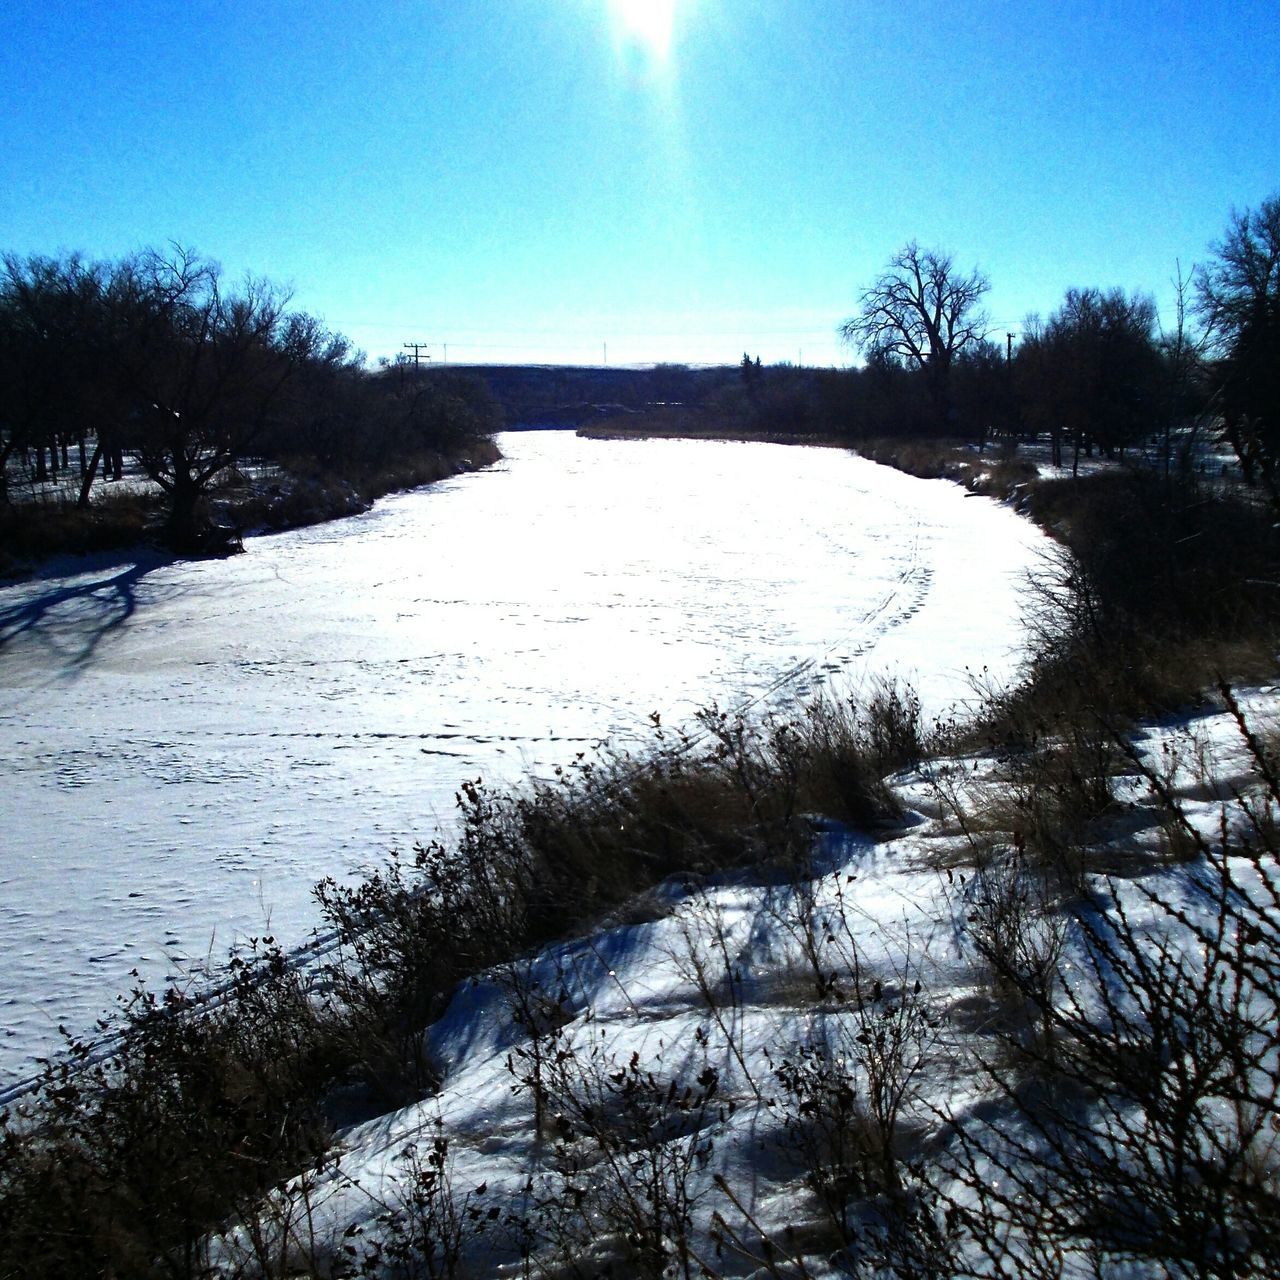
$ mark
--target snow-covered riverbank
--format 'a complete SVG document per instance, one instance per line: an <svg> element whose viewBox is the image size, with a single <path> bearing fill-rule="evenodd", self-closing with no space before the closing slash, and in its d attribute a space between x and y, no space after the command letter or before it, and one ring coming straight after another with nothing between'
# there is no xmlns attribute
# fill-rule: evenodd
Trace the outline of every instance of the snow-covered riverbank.
<svg viewBox="0 0 1280 1280"><path fill-rule="evenodd" d="M1260 1231L1275 1212L1276 1139L1275 976L1277 877L1266 834L1280 815L1237 717L1221 710L1138 732L1127 772L1114 780L1115 815L1093 834L1077 903L1042 868L1022 879L1010 835L991 820L1017 811L1006 766L989 758L934 760L894 781L907 818L887 840L834 831L822 844L810 876L791 881L734 873L695 888L670 883L648 900L646 922L610 928L465 983L426 1037L427 1056L442 1074L438 1094L348 1130L330 1159L271 1197L253 1231L233 1230L215 1252L236 1277L266 1255L316 1272L406 1255L445 1274L515 1274L527 1253L538 1268L606 1268L618 1256L716 1275L1014 1274L1167 1276L1199 1251L1210 1275L1263 1274ZM1054 1048L1021 1023L1026 995L1000 967L995 930L1005 929L1011 967L1041 964ZM1240 705L1251 733L1274 729L1275 689L1247 693ZM1249 1182L1246 1159L1260 1180L1256 1204L1235 1200ZM1230 1241L1184 1229L1233 1222ZM1132 1061L1130 1078L1080 1075ZM1202 1179L1221 1165L1222 1185L1206 1195ZM1199 1161L1179 1188L1178 1163Z"/></svg>

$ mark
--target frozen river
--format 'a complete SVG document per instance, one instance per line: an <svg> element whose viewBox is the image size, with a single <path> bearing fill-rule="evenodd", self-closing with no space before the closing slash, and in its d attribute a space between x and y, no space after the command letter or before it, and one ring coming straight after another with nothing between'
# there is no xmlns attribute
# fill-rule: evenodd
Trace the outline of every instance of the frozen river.
<svg viewBox="0 0 1280 1280"><path fill-rule="evenodd" d="M450 823L457 783L476 776L508 780L562 761L607 735L638 735L651 712L683 722L701 705L765 704L888 669L914 679L932 711L968 694L966 668L1008 672L1018 655L1017 586L1043 538L1010 511L944 482L921 482L834 450L695 442L591 443L566 433L506 434L500 467L385 500L364 516L246 542L247 555L215 562L75 563L58 575L0 588L0 1086L29 1072L33 1057L58 1045L57 1023L82 1031L109 1006L135 966L154 981L176 976L250 932L301 942L316 920L309 889L324 874L345 875Z"/></svg>

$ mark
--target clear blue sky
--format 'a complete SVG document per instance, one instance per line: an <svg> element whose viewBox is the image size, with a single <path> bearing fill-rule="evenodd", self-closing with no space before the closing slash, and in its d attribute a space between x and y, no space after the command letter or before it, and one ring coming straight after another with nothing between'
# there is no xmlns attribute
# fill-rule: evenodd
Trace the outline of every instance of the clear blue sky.
<svg viewBox="0 0 1280 1280"><path fill-rule="evenodd" d="M1280 190L1280 2L923 4L900 0L318 0L306 4L268 0L9 0L0 14L0 249L21 253L76 250L104 258L176 240L218 260L233 278L249 270L293 287L296 306L317 313L376 357L424 340L438 359L555 360L617 363L662 359L851 361L834 336L861 288L905 240L945 248L991 276L989 307L1001 337L1030 311L1050 312L1073 284L1146 289L1168 310L1177 260L1186 271L1223 231L1229 214Z"/></svg>

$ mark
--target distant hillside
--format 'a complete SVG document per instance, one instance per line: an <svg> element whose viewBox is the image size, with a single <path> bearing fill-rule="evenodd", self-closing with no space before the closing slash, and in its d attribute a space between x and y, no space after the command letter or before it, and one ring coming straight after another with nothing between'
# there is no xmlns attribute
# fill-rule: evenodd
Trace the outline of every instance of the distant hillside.
<svg viewBox="0 0 1280 1280"><path fill-rule="evenodd" d="M470 367L470 371L483 382L503 410L509 428L574 427L622 412L638 412L658 404L699 403L726 384L740 378L736 367L693 368L679 364L661 364L644 368L593 366L523 366L499 365Z"/></svg>

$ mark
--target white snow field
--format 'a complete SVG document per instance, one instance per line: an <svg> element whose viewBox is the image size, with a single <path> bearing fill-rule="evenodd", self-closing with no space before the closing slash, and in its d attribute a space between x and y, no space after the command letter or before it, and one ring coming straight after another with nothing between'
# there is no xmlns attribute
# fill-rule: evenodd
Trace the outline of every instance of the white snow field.
<svg viewBox="0 0 1280 1280"><path fill-rule="evenodd" d="M687 721L698 707L777 703L831 682L854 689L870 673L895 672L915 683L931 715L967 698L971 671L1006 677L1021 656L1018 587L1046 539L1012 511L941 481L924 483L835 450L697 442L587 442L565 433L508 434L500 467L388 499L363 516L246 542L247 555L216 561L67 561L27 582L0 587L0 1086L29 1075L35 1057L59 1047L58 1024L82 1034L139 972L151 982L182 978L207 957L218 962L236 938L269 932L290 946L302 943L318 918L309 890L324 875L345 876L450 824L458 783L476 777L510 780L567 760L586 743L635 735L654 711L667 723Z"/></svg>

